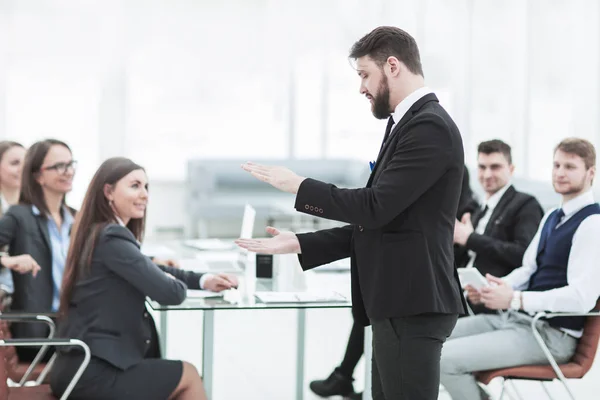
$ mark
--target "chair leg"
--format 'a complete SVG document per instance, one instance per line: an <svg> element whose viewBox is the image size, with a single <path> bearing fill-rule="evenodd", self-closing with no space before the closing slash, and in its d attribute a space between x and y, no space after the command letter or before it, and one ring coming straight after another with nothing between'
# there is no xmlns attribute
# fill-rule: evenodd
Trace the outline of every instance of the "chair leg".
<svg viewBox="0 0 600 400"><path fill-rule="evenodd" d="M502 400L506 391L506 379L502 378L502 382L501 391L498 400Z"/></svg>
<svg viewBox="0 0 600 400"><path fill-rule="evenodd" d="M570 399L572 400L576 400L576 399L567 382L567 379L563 377L559 377L559 379L563 385L568 394Z"/></svg>
<svg viewBox="0 0 600 400"><path fill-rule="evenodd" d="M494 399L494 397L486 385L480 382L477 382L478 385L481 391L484 392L489 399Z"/></svg>
<svg viewBox="0 0 600 400"><path fill-rule="evenodd" d="M43 369L39 375L38 379L36 381L36 385L41 385L46 377L46 376L52 367L56 359L58 353L56 352L55 352L47 363L45 368Z"/></svg>
<svg viewBox="0 0 600 400"><path fill-rule="evenodd" d="M544 381L540 381L540 383L544 391L550 400L554 400L553 396L552 395L546 386Z"/></svg>
<svg viewBox="0 0 600 400"><path fill-rule="evenodd" d="M512 390L516 396L519 400L523 400L524 399L517 388L516 384L511 380L509 380L510 386ZM512 398L512 396L508 395ZM508 391L507 392L508 394Z"/></svg>

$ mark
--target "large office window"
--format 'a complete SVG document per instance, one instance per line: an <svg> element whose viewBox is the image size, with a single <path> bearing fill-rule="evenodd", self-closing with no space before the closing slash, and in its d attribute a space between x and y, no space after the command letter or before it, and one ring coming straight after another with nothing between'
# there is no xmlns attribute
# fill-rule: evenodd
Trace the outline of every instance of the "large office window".
<svg viewBox="0 0 600 400"><path fill-rule="evenodd" d="M435 89L462 131L467 165L475 166L477 142L501 137L512 145L518 175L547 180L553 146L562 138L573 135L585 137L600 145L600 114L596 111L600 98L600 2L586 0L530 1L460 0L353 0L286 2L267 0L236 0L224 2L133 0L126 2L0 2L0 135L28 143L52 135L71 143L82 162L80 176L87 176L109 155L127 155L147 167L151 179L183 180L188 158L355 158L369 161L376 156L386 122L373 119L367 101L358 92L360 82L347 58L349 48L357 39L378 25L396 25L413 34L419 43L427 85Z"/></svg>

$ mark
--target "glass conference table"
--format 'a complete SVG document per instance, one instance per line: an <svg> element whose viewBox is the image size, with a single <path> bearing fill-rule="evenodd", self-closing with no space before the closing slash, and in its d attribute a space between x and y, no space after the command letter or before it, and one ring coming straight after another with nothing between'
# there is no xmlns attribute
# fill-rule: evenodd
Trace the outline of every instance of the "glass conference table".
<svg viewBox="0 0 600 400"><path fill-rule="evenodd" d="M209 399L213 399L213 376L215 329L215 313L230 310L262 310L287 309L297 310L296 381L296 400L303 400L304 384L306 325L306 309L318 309L351 308L351 303L349 299L349 273L331 273L313 272L307 280L307 286L312 291L326 288L336 290L342 284L345 288L344 292L340 291L348 300L341 300L333 302L308 302L264 303L254 296L240 293L235 303L226 300L222 297L212 298L206 298L188 297L182 304L175 306L163 306L153 301L148 300L149 307L160 313L160 325L159 323L161 347L166 354L168 316L170 311L203 312L202 369L203 380ZM256 292L270 291L275 292L273 280L256 280Z"/></svg>

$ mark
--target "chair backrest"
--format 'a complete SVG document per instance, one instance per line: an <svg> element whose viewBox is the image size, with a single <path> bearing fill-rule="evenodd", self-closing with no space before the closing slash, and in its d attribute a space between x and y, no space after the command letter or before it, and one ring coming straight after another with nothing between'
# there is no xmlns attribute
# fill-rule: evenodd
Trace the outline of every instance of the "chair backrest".
<svg viewBox="0 0 600 400"><path fill-rule="evenodd" d="M580 338L573 359L570 361L582 366L584 374L588 372L594 361L600 338L600 316L591 316L586 318L585 324L582 337ZM593 311L600 311L600 298L595 305Z"/></svg>
<svg viewBox="0 0 600 400"><path fill-rule="evenodd" d="M17 379L21 379L15 375L15 372L19 363L19 359L16 350L14 346L5 346L1 348L2 350L2 363L7 371L8 377L14 380ZM12 335L10 329L10 322L4 320L0 320L0 333L3 339L11 339Z"/></svg>
<svg viewBox="0 0 600 400"><path fill-rule="evenodd" d="M7 348L3 346L0 346L0 400L8 400L8 387L7 380L8 376L7 367L6 352ZM5 339L4 332L4 327L0 326L0 339ZM0 321L0 325L7 325L5 321Z"/></svg>

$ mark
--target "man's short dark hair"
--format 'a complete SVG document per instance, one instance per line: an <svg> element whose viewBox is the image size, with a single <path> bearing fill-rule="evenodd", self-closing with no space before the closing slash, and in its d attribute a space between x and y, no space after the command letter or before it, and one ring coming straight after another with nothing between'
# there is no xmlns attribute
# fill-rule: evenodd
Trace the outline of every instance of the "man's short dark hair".
<svg viewBox="0 0 600 400"><path fill-rule="evenodd" d="M398 28L389 26L383 26L375 29L360 39L352 46L349 57L353 59L357 59L361 57L368 56L381 68L391 56L395 57L405 65L408 70L415 74L423 76L423 72L418 47L413 37L406 32Z"/></svg>
<svg viewBox="0 0 600 400"><path fill-rule="evenodd" d="M510 165L512 162L511 146L499 139L495 139L493 140L485 141L480 143L478 147L478 153L482 153L488 155L494 153L500 153L504 155Z"/></svg>

